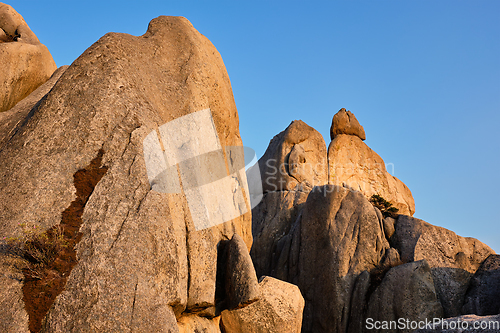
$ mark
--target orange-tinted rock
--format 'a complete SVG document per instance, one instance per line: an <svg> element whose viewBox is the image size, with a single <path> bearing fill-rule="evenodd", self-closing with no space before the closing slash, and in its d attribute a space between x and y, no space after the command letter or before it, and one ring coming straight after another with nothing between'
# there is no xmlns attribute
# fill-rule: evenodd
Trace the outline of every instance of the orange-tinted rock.
<svg viewBox="0 0 500 333"><path fill-rule="evenodd" d="M0 62L2 66L0 73L0 112L8 110L49 79L57 68L55 63L50 53L45 45L41 44L36 36L30 29L20 14L19 14L10 6L0 2Z"/></svg>
<svg viewBox="0 0 500 333"><path fill-rule="evenodd" d="M330 136L332 140L338 135L341 134L353 135L358 137L362 140L366 139L364 128L360 124L352 112L348 111L344 108L342 108L335 114L332 120L332 124L330 130Z"/></svg>
<svg viewBox="0 0 500 333"><path fill-rule="evenodd" d="M369 198L375 194L379 195L391 203L399 210L398 214L413 215L415 211L415 205L413 197L408 187L397 178L388 173L383 159L363 142L359 137L351 135L339 134L330 144L328 150L329 184L348 187L354 190L359 191Z"/></svg>

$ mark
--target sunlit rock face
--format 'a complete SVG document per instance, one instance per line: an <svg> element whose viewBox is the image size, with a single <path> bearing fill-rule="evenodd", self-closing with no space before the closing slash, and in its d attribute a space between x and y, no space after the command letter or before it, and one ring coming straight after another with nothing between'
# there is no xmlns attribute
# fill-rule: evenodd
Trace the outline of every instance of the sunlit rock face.
<svg viewBox="0 0 500 333"><path fill-rule="evenodd" d="M409 188L401 181L392 175L387 171L385 163L382 158L362 141L365 139L365 132L352 113L342 109L334 116L331 129L332 140L328 148L328 183L334 185L338 185L350 188L354 190L359 191L369 198L373 195L380 195L398 209L398 213L412 216L415 211L415 205L413 197Z"/></svg>
<svg viewBox="0 0 500 333"><path fill-rule="evenodd" d="M362 140L366 139L364 128L360 124L354 114L350 111L346 111L346 109L342 108L335 114L332 120L332 124L330 130L330 137L332 141L337 135L342 134L353 135L358 137Z"/></svg>
<svg viewBox="0 0 500 333"><path fill-rule="evenodd" d="M41 44L36 36L30 29L20 14L19 14L10 6L6 4L0 3L0 63L2 67L0 71L0 112L8 110L48 80L57 68L55 63L50 53L45 45Z"/></svg>

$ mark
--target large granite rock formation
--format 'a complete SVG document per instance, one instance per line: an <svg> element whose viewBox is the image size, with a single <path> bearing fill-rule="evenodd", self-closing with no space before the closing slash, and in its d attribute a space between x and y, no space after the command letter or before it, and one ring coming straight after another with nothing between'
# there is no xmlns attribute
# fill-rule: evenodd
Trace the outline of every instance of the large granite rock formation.
<svg viewBox="0 0 500 333"><path fill-rule="evenodd" d="M8 110L48 80L57 68L55 63L50 53L45 45L41 44L36 36L30 29L20 14L19 14L10 6L0 2L0 63L2 66L0 73L0 112Z"/></svg>
<svg viewBox="0 0 500 333"><path fill-rule="evenodd" d="M433 226L410 216L415 211L411 192L401 182L387 173L382 159L367 147L358 136L337 131L329 149L330 179L336 177L335 168L353 168L345 179L356 180L355 184L342 181L343 186L327 185L314 187L298 186L296 190L281 188L265 193L261 202L252 210L254 242L251 253L258 276L269 275L295 284L300 288L305 300L302 332L327 332L350 333L369 332L367 319L389 321L404 317L410 320L431 320L436 317L459 315L471 277L484 259L494 251L476 239L461 237L446 229ZM403 213L395 218L383 216L368 200L371 194L378 194L391 201ZM284 145L283 135L274 138L267 151ZM373 192L364 191L360 184L366 182L378 190ZM258 162L264 166L273 155L266 153ZM370 170L370 163L376 166Z"/></svg>
<svg viewBox="0 0 500 333"><path fill-rule="evenodd" d="M367 319L390 321L402 317L417 321L435 317L460 315L462 310L488 314L497 311L498 258L487 245L409 216L415 211L412 194L404 184L387 173L382 159L361 141L366 135L352 113L342 110L334 117L327 164L327 148L319 132L298 120L273 139L259 163L264 198L253 210L252 227L249 196L238 127L238 117L225 67L215 47L182 17L159 17L151 22L144 36L108 33L86 51L68 68L63 68L38 89L0 117L0 332L15 332L328 332L349 333L368 332ZM26 227L43 230L45 239L65 241L44 271L26 262L32 259L15 243L26 236ZM0 30L0 46L20 41L34 43L34 38L9 7L0 7L0 22L7 28ZM396 218L386 217L367 198L376 193L393 203L403 214ZM217 150L209 150L214 140ZM477 317L463 317L470 322Z"/></svg>
<svg viewBox="0 0 500 333"><path fill-rule="evenodd" d="M300 289L306 301L302 332L362 332L368 315L380 310L380 304L384 304L387 311L382 316L392 318L403 313L420 319L442 314L442 306L437 300L431 273L427 263L415 273L416 265L400 265L399 252L389 246L389 237L385 231L391 219L384 219L381 213L360 192L337 186L328 185L315 188L308 193L306 202L301 200L307 193L287 191L266 194L263 200L254 210L254 225L262 226L254 236L255 241L251 253L259 272L296 284ZM389 312L402 304L397 296L417 290L421 291L398 312ZM392 281L404 275L404 283L400 285ZM428 289L420 290L423 285Z"/></svg>
<svg viewBox="0 0 500 333"><path fill-rule="evenodd" d="M269 275L277 276L271 271L272 261L276 261L279 257L276 248L281 238L289 233L292 223L297 217L298 209L305 201L310 190L315 186L327 184L327 165L326 146L323 138L320 133L300 120L295 120L284 131L276 135L271 141L264 155L259 159L258 164L262 182L263 196L261 203L253 209L254 218L252 224L252 232L258 243L252 247L252 255L258 276Z"/></svg>
<svg viewBox="0 0 500 333"><path fill-rule="evenodd" d="M272 216L260 222L264 231L267 225L272 232L254 234L255 241L251 252L255 263L265 263L261 271L268 272L273 276L298 285L306 301L302 332L367 332L367 319L389 321L404 317L415 321L450 316L462 307L472 274L478 269L479 265L493 250L475 239L459 237L452 232L401 214L398 219L386 218L359 192L336 186L329 185L314 188L309 194L306 201L293 204L295 198L285 191L281 196L265 196L263 202L254 208L255 216ZM264 214L266 205L277 207L288 205L279 222L272 215L275 210L268 210L269 215ZM271 254L255 247L262 243L267 250L271 249ZM481 293L485 293L490 289L483 287ZM429 228L425 232L418 228Z"/></svg>
<svg viewBox="0 0 500 333"><path fill-rule="evenodd" d="M277 246L283 236L289 234L292 223L297 217L298 209L305 201L310 190L315 186L327 184L326 146L320 133L300 120L295 120L287 128L272 139L264 155L259 160L258 164L262 182L263 196L261 203L251 211L254 216L252 224L252 232L258 243L252 247L252 255L256 271L258 276L269 275L284 277L270 270L277 266L271 262L278 260L280 251L277 252Z"/></svg>
<svg viewBox="0 0 500 333"><path fill-rule="evenodd" d="M218 244L239 234L248 250L252 243L250 205L236 205L241 215L214 227L197 230L186 193L162 193L151 189L144 154L144 139L161 125L210 107L213 122L204 123L214 128L220 142L224 173L242 164L243 157L223 148L241 146L237 113L228 76L221 58L215 47L183 17L160 17L151 21L147 32L139 37L116 33L108 33L83 53L62 75L49 93L32 107L27 104L22 122L2 128L9 138L0 151L0 236L22 236L21 222L47 231L59 225L70 238L66 257L58 260L73 268L59 274L56 268L51 273L60 288L61 294L22 275L1 253L0 291L2 303L0 318L2 332L91 332L177 332L192 327L216 329L219 318L215 310ZM245 173L234 172L234 192L246 193ZM54 293L55 300L41 302L35 288ZM216 199L222 187L214 187L212 193ZM39 310L42 302L48 312Z"/></svg>

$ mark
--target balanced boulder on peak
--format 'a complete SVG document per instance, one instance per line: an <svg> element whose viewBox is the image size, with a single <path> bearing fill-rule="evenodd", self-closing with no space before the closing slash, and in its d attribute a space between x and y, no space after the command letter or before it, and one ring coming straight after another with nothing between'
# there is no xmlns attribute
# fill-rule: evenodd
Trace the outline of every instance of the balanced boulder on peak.
<svg viewBox="0 0 500 333"><path fill-rule="evenodd" d="M337 185L359 191L369 198L373 195L380 195L391 203L396 208L400 214L413 215L415 211L415 204L410 189L400 180L389 173L383 159L367 145L362 140L366 139L364 130L352 112L342 108L334 115L330 132L332 140L328 148L328 184Z"/></svg>
<svg viewBox="0 0 500 333"><path fill-rule="evenodd" d="M332 141L338 134L344 134L358 136L362 140L366 139L364 128L360 125L358 121L352 112L348 110L347 112L345 108L341 108L333 117L332 124L330 130L330 136Z"/></svg>

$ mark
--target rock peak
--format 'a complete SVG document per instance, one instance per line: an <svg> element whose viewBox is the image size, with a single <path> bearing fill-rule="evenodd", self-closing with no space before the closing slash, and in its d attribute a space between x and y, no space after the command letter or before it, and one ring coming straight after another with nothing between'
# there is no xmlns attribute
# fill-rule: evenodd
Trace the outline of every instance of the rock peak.
<svg viewBox="0 0 500 333"><path fill-rule="evenodd" d="M334 116L332 122L330 133L332 141L337 135L342 134L353 135L358 136L362 140L366 140L365 132L363 128L358 121L352 112L348 110L347 112L345 108L341 108Z"/></svg>
<svg viewBox="0 0 500 333"><path fill-rule="evenodd" d="M41 44L36 35L32 32L22 16L18 13L10 6L0 2L0 63L2 66L0 73L0 112L6 111L12 108L20 101L29 95L36 89L47 81L57 68L57 67L49 51L45 45Z"/></svg>
<svg viewBox="0 0 500 333"><path fill-rule="evenodd" d="M9 5L0 2L0 42L19 42L33 44L38 44L40 43L36 35L32 32L22 16Z"/></svg>

